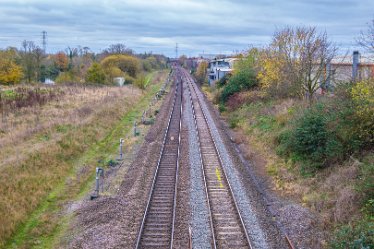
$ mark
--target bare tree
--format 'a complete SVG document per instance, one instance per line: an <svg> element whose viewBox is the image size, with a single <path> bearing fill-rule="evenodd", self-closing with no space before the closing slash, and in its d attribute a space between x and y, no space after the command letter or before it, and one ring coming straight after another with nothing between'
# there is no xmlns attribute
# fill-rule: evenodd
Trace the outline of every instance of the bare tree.
<svg viewBox="0 0 374 249"><path fill-rule="evenodd" d="M22 43L22 47L20 55L21 57L21 61L25 78L28 83L32 82L35 78L35 65L34 50L37 48L33 41L29 41L25 40Z"/></svg>
<svg viewBox="0 0 374 249"><path fill-rule="evenodd" d="M289 90L295 91L299 96L307 97L311 104L313 101L315 92L328 81L329 75L327 77L323 77L326 69L326 65L330 63L336 52L336 48L328 41L326 32L318 33L315 27L303 27L291 28L289 27L275 33L271 47L276 51L277 55L285 62L281 71L285 74L285 78L291 83L292 89Z"/></svg>
<svg viewBox="0 0 374 249"><path fill-rule="evenodd" d="M370 52L374 52L374 20L373 18L369 24L368 22L368 26L366 31L361 31L361 33L358 39L357 40L358 44L366 49Z"/></svg>
<svg viewBox="0 0 374 249"><path fill-rule="evenodd" d="M39 81L41 80L41 72L42 60L44 59L45 55L44 50L39 47L36 47L33 52L34 55L35 65L36 80Z"/></svg>
<svg viewBox="0 0 374 249"><path fill-rule="evenodd" d="M108 48L104 50L104 53L109 54L127 54L132 55L133 53L133 51L129 48L127 48L125 44L118 43L116 44L111 44Z"/></svg>

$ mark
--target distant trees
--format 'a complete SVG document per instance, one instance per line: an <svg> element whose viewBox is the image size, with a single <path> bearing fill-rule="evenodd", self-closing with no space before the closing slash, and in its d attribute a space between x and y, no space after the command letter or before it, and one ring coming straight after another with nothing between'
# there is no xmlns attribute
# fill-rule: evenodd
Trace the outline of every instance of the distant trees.
<svg viewBox="0 0 374 249"><path fill-rule="evenodd" d="M119 43L115 44L111 44L108 48L104 50L104 54L109 55L120 54L131 55L133 54L133 50L129 48L127 48L125 44Z"/></svg>
<svg viewBox="0 0 374 249"><path fill-rule="evenodd" d="M4 50L0 50L0 84L12 84L17 83L23 80L27 83L38 82L43 82L47 79L53 80L57 83L96 83L113 82L113 78L118 77L125 77L126 83L134 83L141 72L148 72L167 67L167 58L163 55L148 53L133 55L133 51L120 43L111 45L102 53L96 54L90 51L90 47L68 47L64 50L53 54L45 54L43 50L32 41L24 40L20 49L11 48Z"/></svg>

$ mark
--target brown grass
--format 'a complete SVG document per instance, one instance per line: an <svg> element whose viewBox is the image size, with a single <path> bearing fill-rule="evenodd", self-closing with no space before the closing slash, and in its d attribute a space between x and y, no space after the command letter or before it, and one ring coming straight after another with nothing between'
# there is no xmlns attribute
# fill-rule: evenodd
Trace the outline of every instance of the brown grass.
<svg viewBox="0 0 374 249"><path fill-rule="evenodd" d="M359 183L360 162L353 160L349 160L339 164L330 165L325 169L318 172L312 177L304 177L301 175L297 165L286 161L277 155L275 142L279 131L277 128L269 132L265 132L255 126L258 121L258 117L264 115L273 117L279 127L286 124L292 115L289 111L292 109L296 110L306 105L303 101L295 99L279 100L274 99L270 105L264 105L253 111L249 111L238 109L234 109L245 103L257 102L260 97L253 95L247 95L244 93L240 93L229 103L234 111L229 111L222 115L229 120L233 117L239 120L238 124L235 129L236 136L233 138L239 144L247 159L253 162L257 174L268 179L271 186L279 195L299 203L313 211L319 218L319 225L325 234L326 238L330 236L336 225L341 224L346 224L356 219L361 215L362 199L361 193L355 188ZM214 101L214 92L209 92L208 97Z"/></svg>
<svg viewBox="0 0 374 249"><path fill-rule="evenodd" d="M0 168L2 172L0 176L0 247L12 235L19 225L27 219L30 213L38 207L42 199L59 183L64 181L74 165L74 159L86 151L92 144L106 136L108 130L121 119L124 113L139 100L142 92L130 86L122 87L93 87L87 88L76 86L67 87L59 86L57 90L65 93L56 99L50 99L43 105L33 105L21 108L17 108L0 121Z"/></svg>

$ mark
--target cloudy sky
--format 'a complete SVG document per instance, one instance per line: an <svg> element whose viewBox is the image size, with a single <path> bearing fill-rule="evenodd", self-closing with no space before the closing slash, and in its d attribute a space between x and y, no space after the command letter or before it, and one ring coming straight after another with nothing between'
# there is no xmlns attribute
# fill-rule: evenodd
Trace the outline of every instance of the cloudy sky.
<svg viewBox="0 0 374 249"><path fill-rule="evenodd" d="M36 43L41 45L41 33L44 29L48 34L47 52L53 52L64 49L68 46L73 47L80 45L90 47L93 51L98 52L113 43L124 43L137 52L152 51L156 53L163 53L169 56L175 56L175 44L179 43L179 54L196 55L203 53L229 53L246 49L249 45L262 46L268 44L275 29L287 26L306 25L316 26L320 31L326 31L331 39L344 50L354 48L356 38L370 20L374 18L374 0L229 0L86 0L0 0L0 48L11 46L20 47L22 40L32 40Z"/></svg>

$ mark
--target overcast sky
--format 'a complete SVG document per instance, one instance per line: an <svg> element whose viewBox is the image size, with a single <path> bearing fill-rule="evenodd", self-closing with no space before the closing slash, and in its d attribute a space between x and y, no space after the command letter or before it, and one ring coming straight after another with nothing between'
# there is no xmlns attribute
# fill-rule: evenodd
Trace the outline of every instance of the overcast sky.
<svg viewBox="0 0 374 249"><path fill-rule="evenodd" d="M68 46L73 47L80 45L90 47L93 51L98 52L113 43L124 43L137 52L153 51L155 53L163 53L169 56L175 57L175 44L179 43L179 55L184 54L191 56L203 53L229 53L246 49L249 45L262 46L268 44L275 29L287 26L306 25L316 26L320 31L326 31L331 39L344 50L351 49L355 46L355 39L370 20L374 18L374 0L231 0L107 0L103 1L89 0L0 0L0 48L11 46L19 47L23 39L31 40L40 45L43 30L47 31L48 35L47 52L53 52L63 50Z"/></svg>

